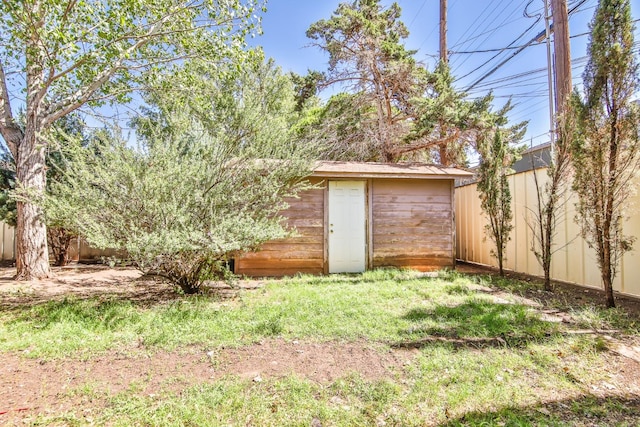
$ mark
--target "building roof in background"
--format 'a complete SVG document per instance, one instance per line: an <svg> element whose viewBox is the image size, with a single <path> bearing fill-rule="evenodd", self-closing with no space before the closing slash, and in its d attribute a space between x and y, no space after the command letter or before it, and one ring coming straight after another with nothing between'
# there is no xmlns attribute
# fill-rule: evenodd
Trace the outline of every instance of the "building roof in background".
<svg viewBox="0 0 640 427"><path fill-rule="evenodd" d="M512 169L517 173L547 167L551 161L551 143L545 143L530 148L523 152L521 158L513 164Z"/></svg>
<svg viewBox="0 0 640 427"><path fill-rule="evenodd" d="M461 169L421 163L384 163L362 162L327 161L318 161L311 176L333 178L331 177L364 178L395 178L406 179L410 178L417 179L444 179L467 178L474 174Z"/></svg>

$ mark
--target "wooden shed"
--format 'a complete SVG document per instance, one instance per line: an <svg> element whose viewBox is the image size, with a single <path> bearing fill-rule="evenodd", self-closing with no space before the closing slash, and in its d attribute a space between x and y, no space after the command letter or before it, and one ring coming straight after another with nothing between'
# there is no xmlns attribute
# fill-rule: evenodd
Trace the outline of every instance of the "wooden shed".
<svg viewBox="0 0 640 427"><path fill-rule="evenodd" d="M455 265L454 178L467 178L471 173L457 169L423 164L394 164L326 161L318 163L309 179L317 188L302 193L299 198L288 200L289 207L283 214L289 226L297 230L295 237L265 243L260 251L245 254L235 260L234 269L236 274L259 277L292 275L296 273L324 274L350 272L359 272L378 267L405 267L426 271Z"/></svg>

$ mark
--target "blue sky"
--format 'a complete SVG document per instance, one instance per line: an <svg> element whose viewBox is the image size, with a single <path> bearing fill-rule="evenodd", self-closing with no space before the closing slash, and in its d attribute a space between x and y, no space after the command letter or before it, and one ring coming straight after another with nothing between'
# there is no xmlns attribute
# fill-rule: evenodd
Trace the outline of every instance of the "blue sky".
<svg viewBox="0 0 640 427"><path fill-rule="evenodd" d="M451 52L450 63L459 89L465 89L513 53L517 49L499 50L510 45L516 47L524 44L546 28L542 16L543 0L449 0L448 23L448 45ZM481 96L490 90L494 90L496 108L500 107L511 97L514 106L510 116L513 122L529 120L530 124L524 142L534 145L548 141L549 124L546 46L542 43L525 49L467 93L471 97ZM284 70L304 74L309 69L325 70L327 57L316 48L310 47L305 32L312 23L324 18L329 18L340 2L336 0L268 0L267 13L263 15L263 35L253 42L262 45L267 56L272 57ZM438 54L438 42L439 0L397 0L402 9L402 19L411 33L406 42L408 48L418 50L416 58L432 69ZM577 8L570 18L571 47L573 62L573 85L580 85L588 38L588 25L593 16L598 0L568 0L569 9ZM640 15L640 0L631 0L633 17ZM390 5L392 1L382 0L383 5ZM640 34L636 30L636 41L640 40Z"/></svg>

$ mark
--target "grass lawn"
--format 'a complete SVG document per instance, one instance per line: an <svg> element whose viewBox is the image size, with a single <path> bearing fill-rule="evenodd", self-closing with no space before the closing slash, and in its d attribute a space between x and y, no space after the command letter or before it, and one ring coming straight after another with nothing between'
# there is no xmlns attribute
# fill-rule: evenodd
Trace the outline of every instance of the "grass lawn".
<svg viewBox="0 0 640 427"><path fill-rule="evenodd" d="M140 300L107 294L83 298L69 296L42 303L16 302L16 294L0 311L0 357L7 361L0 370L0 423L30 423L36 425L140 425L369 426L476 425L480 426L561 425L638 425L640 417L640 364L619 350L638 347L640 321L626 310L605 310L587 301L543 293L537 284L487 275L467 275L448 271L432 277L409 271L379 270L358 275L308 276L266 282L259 289L242 291L232 300L215 296L177 296Z"/></svg>

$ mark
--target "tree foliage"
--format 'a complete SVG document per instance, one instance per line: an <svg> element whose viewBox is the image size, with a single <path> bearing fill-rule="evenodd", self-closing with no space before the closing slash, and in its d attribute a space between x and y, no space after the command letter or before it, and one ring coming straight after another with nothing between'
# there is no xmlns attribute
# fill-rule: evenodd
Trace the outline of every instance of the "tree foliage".
<svg viewBox="0 0 640 427"><path fill-rule="evenodd" d="M184 1L180 0L69 0L4 0L0 7L0 132L16 164L16 179L25 196L17 204L17 278L25 279L49 276L45 227L42 212L33 201L41 198L45 190L44 152L48 143L47 132L57 120L85 105L99 105L109 100L127 101L132 91L144 84L147 72L159 73L179 66L182 61L194 57L206 59L215 64L243 56L244 38L259 23L255 16L256 0L231 0L222 2L207 0ZM21 129L16 118L19 99L24 99L25 127Z"/></svg>
<svg viewBox="0 0 640 427"><path fill-rule="evenodd" d="M513 226L512 222L513 216L511 203L512 199L507 176L511 171L511 167L517 159L519 150L512 145L521 138L522 131L512 128L507 130L503 129L496 129L491 137L484 138L478 141L478 150L480 154L480 163L478 173L478 182L477 186L480 196L482 210L488 219L488 223L485 228L486 233L496 246L490 251L498 262L500 276L504 275L503 264L505 256L505 251Z"/></svg>
<svg viewBox="0 0 640 427"><path fill-rule="evenodd" d="M492 110L493 95L489 94L472 101L466 99L467 94L454 88L453 77L447 64L441 62L434 71L427 74L427 83L426 92L421 96L412 100L414 114L412 131L405 138L405 144L398 148L404 155L429 149L430 156L441 164L449 166L466 166L468 153L470 148L478 151L477 142L492 134L496 126L503 126L507 124L506 114L512 109L510 101L496 111ZM513 131L520 131L526 127L526 121L513 126Z"/></svg>
<svg viewBox="0 0 640 427"><path fill-rule="evenodd" d="M546 166L546 180L542 183L538 176L536 160L532 159L533 170L536 195L536 204L530 215L526 217L527 224L532 233L531 249L542 268L544 273L544 289L552 292L551 275L551 264L554 253L561 248L557 247L554 242L556 234L556 228L558 221L563 214L562 209L566 202L567 191L569 187L572 170L571 165L571 141L572 135L576 128L576 119L568 104L564 109L564 114L556 121L557 131L554 146L550 147L551 155L550 162Z"/></svg>
<svg viewBox="0 0 640 427"><path fill-rule="evenodd" d="M86 144L85 124L78 114L72 113L57 120L48 133L49 144L46 149L45 156L47 187L61 177L59 171L66 165L61 156L61 146L72 138L75 143ZM2 164L0 171L0 220L12 227L16 227L17 213L16 199L21 199L16 186L16 164L10 153L5 151L2 155ZM70 261L70 246L77 235L66 228L64 223L50 219L45 221L47 228L47 241L50 254L53 258L53 264L57 266L67 265ZM20 126L24 128L24 116L19 116L18 121Z"/></svg>
<svg viewBox="0 0 640 427"><path fill-rule="evenodd" d="M84 149L80 148L68 153L68 160L74 166L65 168L65 181L55 187L47 205L47 214L63 217L73 222L75 229L95 247L123 249L142 271L163 275L188 293L197 292L204 280L223 278L226 273L225 263L239 253L257 248L262 242L287 236L289 232L281 223L279 213L286 206L285 197L292 196L307 186L301 178L307 175L315 153L310 148L294 144L288 136L290 124L287 116L293 113L295 105L292 83L270 63L249 66L242 75L212 70L210 65L198 61L188 65L176 76L155 83L158 88L175 88L169 92L157 91L148 94L153 109L134 124L140 131L139 147L131 147L120 138L107 135ZM186 81L195 84L187 90Z"/></svg>
<svg viewBox="0 0 640 427"><path fill-rule="evenodd" d="M405 26L400 20L401 8L395 3L384 9L379 0L358 0L351 3L341 3L330 19L324 19L312 24L306 33L312 43L329 53L329 67L323 83L324 86L337 84L348 89L353 94L348 98L354 111L367 111L367 115L361 116L362 126L359 138L363 144L371 144L378 153L381 160L392 161L396 159L395 145L406 135L406 121L410 114L409 100L415 96L420 96L424 90L424 69L418 65L412 56L414 52L406 50L402 42L409 34Z"/></svg>
<svg viewBox="0 0 640 427"><path fill-rule="evenodd" d="M309 110L303 129L303 139L315 139L327 142L331 148L324 156L333 159L342 159L393 162L408 160L434 161L447 166L465 166L467 162L467 151L483 133L488 133L503 120L508 107L497 112L491 112L492 95L473 101L465 100L466 94L455 89L450 71L446 64L440 64L431 72L414 58L415 52L405 48L404 41L410 33L400 19L401 10L396 2L385 9L379 0L357 0L352 2L341 3L331 17L314 23L307 32L313 44L329 54L328 69L320 83L320 88L332 86L344 91L333 96L326 104Z"/></svg>
<svg viewBox="0 0 640 427"><path fill-rule="evenodd" d="M578 130L573 134L572 151L574 166L573 190L578 194L576 221L580 224L582 236L595 251L606 295L607 307L614 307L613 283L622 256L632 248L635 238L623 233L623 225L627 216L629 197L636 191L634 182L640 162L640 142L638 132L638 125L640 118L638 105L631 100L638 89L638 65L634 51L633 26L629 0L600 0L591 25L591 37L588 49L589 59L583 75L584 87L584 98L574 93L573 100L574 107L578 113Z"/></svg>

